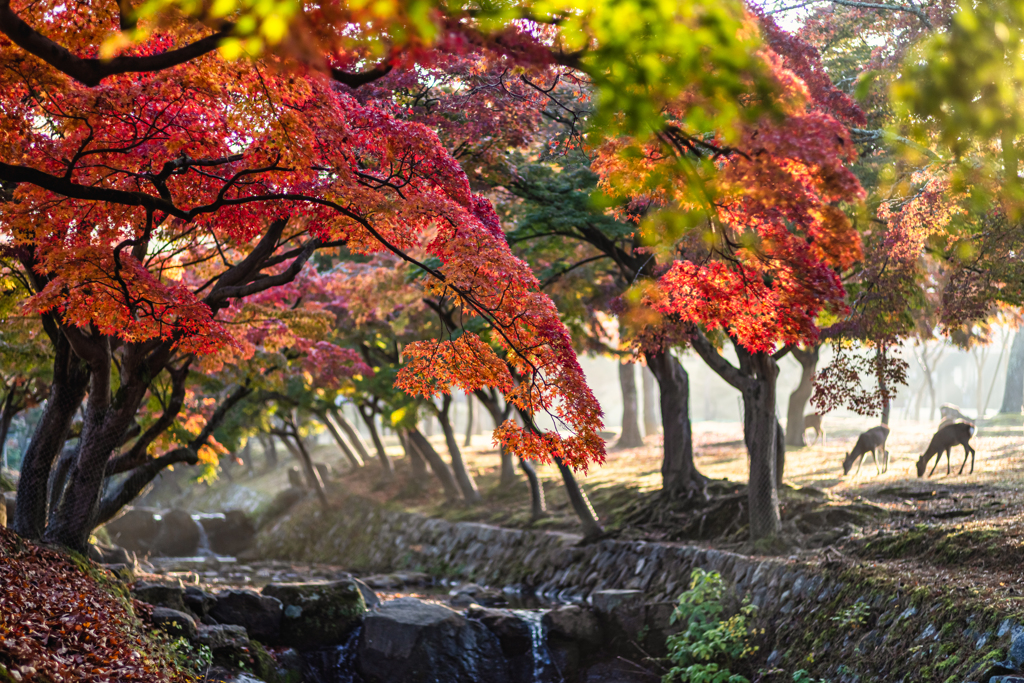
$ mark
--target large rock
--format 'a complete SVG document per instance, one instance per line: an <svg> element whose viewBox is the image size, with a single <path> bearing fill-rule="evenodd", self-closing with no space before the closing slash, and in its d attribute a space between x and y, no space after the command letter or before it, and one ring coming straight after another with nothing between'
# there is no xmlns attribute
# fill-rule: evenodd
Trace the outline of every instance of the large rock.
<svg viewBox="0 0 1024 683"><path fill-rule="evenodd" d="M185 591L180 585L171 584L171 585L153 582L139 581L131 588L131 593L136 599L153 605L165 607L179 611L184 611L186 607L183 598Z"/></svg>
<svg viewBox="0 0 1024 683"><path fill-rule="evenodd" d="M184 637L190 640L196 639L197 631L197 626L193 618L184 612L164 607L155 607L152 612L151 619L152 623L174 637Z"/></svg>
<svg viewBox="0 0 1024 683"><path fill-rule="evenodd" d="M162 515L158 533L152 544L152 551L157 554L174 557L189 556L195 555L198 551L201 532L199 525L186 510L174 509Z"/></svg>
<svg viewBox="0 0 1024 683"><path fill-rule="evenodd" d="M253 546L256 530L255 526L245 513L239 510L230 510L220 515L204 517L200 521L207 535L210 549L215 553L223 555L237 555Z"/></svg>
<svg viewBox="0 0 1024 683"><path fill-rule="evenodd" d="M138 553L146 553L151 550L153 542L160 530L161 522L156 519L157 510L143 508L127 508L123 514L105 525L112 543Z"/></svg>
<svg viewBox="0 0 1024 683"><path fill-rule="evenodd" d="M412 598L400 598L382 604L379 609L366 615L357 657L357 669L368 683L433 683L437 681L468 683L508 683L509 675L498 639L483 624L469 619L443 605L428 603Z"/></svg>
<svg viewBox="0 0 1024 683"><path fill-rule="evenodd" d="M189 586L184 589L183 598L184 606L192 613L200 619L204 619L208 614L210 609L216 602L216 598L212 595L195 586Z"/></svg>
<svg viewBox="0 0 1024 683"><path fill-rule="evenodd" d="M137 565L137 559L135 553L116 545L95 544L88 547L88 557L97 563L107 565L114 565L118 564L132 567Z"/></svg>
<svg viewBox="0 0 1024 683"><path fill-rule="evenodd" d="M312 648L342 644L346 637L360 622L367 608L360 587L351 579L320 583L269 584L262 589L263 595L278 599L284 607L278 643L294 647Z"/></svg>
<svg viewBox="0 0 1024 683"><path fill-rule="evenodd" d="M602 639L601 627L597 618L591 610L577 605L565 605L552 610L546 613L543 618L543 623L548 633L550 638L561 639L574 642L586 647L593 647L600 644Z"/></svg>
<svg viewBox="0 0 1024 683"><path fill-rule="evenodd" d="M250 590L228 590L217 594L215 603L209 608L208 616L220 624L232 624L244 627L250 637L265 643L274 643L279 638L283 613L282 603L276 598L260 594Z"/></svg>
<svg viewBox="0 0 1024 683"><path fill-rule="evenodd" d="M222 624L220 625L202 625L198 626L196 638L197 643L208 647L215 652L219 650L235 650L249 647L248 635L244 627L230 624Z"/></svg>

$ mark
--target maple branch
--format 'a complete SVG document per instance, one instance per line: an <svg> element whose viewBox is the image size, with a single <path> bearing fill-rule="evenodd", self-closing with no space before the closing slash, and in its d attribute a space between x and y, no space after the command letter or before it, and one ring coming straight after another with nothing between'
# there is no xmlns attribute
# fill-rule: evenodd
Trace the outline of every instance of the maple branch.
<svg viewBox="0 0 1024 683"><path fill-rule="evenodd" d="M347 72L338 68L331 68L330 72L332 79L354 89L382 78L392 71L393 67L391 64L386 64L364 72L358 73Z"/></svg>
<svg viewBox="0 0 1024 683"><path fill-rule="evenodd" d="M910 13L917 17L927 29L932 30L933 26L924 11L920 8L909 5L896 5L884 3L863 2L855 0L827 0L833 4L852 8L875 9L890 11Z"/></svg>
<svg viewBox="0 0 1024 683"><path fill-rule="evenodd" d="M601 254L585 259L574 264L553 275L547 279L540 285L540 289L542 290L573 270L577 268L592 262L606 258L611 258L606 254L601 252Z"/></svg>
<svg viewBox="0 0 1024 683"><path fill-rule="evenodd" d="M160 416L133 445L130 450L117 456L109 461L106 469L107 475L118 474L135 468L144 462L147 449L165 430L171 426L182 408L185 396L185 386L191 362L191 357L179 368L168 367L167 369L172 381L172 388L171 395L167 404Z"/></svg>
<svg viewBox="0 0 1024 683"><path fill-rule="evenodd" d="M234 28L234 24L227 24L218 32L183 47L152 55L140 57L118 57L107 60L77 57L66 48L32 28L11 9L9 0L0 0L0 31L21 48L62 72L89 87L94 87L106 78L117 74L156 72L182 64L216 50L222 41Z"/></svg>
<svg viewBox="0 0 1024 683"><path fill-rule="evenodd" d="M739 391L746 393L756 388L756 382L727 361L700 330L694 329L690 338L691 346L700 357L723 379Z"/></svg>

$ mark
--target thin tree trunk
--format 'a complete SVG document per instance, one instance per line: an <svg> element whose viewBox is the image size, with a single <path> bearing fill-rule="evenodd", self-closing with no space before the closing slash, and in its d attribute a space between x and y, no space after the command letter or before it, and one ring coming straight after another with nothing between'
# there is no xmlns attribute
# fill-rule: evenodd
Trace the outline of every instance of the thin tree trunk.
<svg viewBox="0 0 1024 683"><path fill-rule="evenodd" d="M418 429L412 428L407 433L411 444L429 464L434 473L441 482L448 502L458 501L461 497L460 489L451 471L443 460L426 438Z"/></svg>
<svg viewBox="0 0 1024 683"><path fill-rule="evenodd" d="M500 446L501 466L499 485L502 489L514 484L516 480L513 455L512 455L504 445Z"/></svg>
<svg viewBox="0 0 1024 683"><path fill-rule="evenodd" d="M482 497L476 485L463 460L457 441L453 426L449 418L452 401L450 394L444 394L442 401L442 408L436 413L444 435L452 463L452 467L458 484L464 498L469 505L476 505L482 502Z"/></svg>
<svg viewBox="0 0 1024 683"><path fill-rule="evenodd" d="M531 495L531 521L535 521L547 515L546 502L542 485L532 463L524 458L519 458L519 464L525 475L529 484Z"/></svg>
<svg viewBox="0 0 1024 683"><path fill-rule="evenodd" d="M631 363L619 363L618 371L623 401L623 407L622 428L620 437L616 444L616 448L622 449L633 448L643 446L643 439L640 432L638 417L638 399L635 376L635 366Z"/></svg>
<svg viewBox="0 0 1024 683"><path fill-rule="evenodd" d="M329 415L333 417L338 426L344 431L355 450L360 457L364 462L370 459L368 451L358 431L355 427L340 410L330 410Z"/></svg>
<svg viewBox="0 0 1024 683"><path fill-rule="evenodd" d="M992 380L989 384L988 392L986 394L981 410L982 416L987 412L987 408L991 401L992 395L998 379L998 375L1009 347L1008 340L1009 335L1007 331L1004 335L1003 343L1000 352L995 369Z"/></svg>
<svg viewBox="0 0 1024 683"><path fill-rule="evenodd" d="M1019 329L1015 332L1009 355L1004 391L1000 413L1020 414L1024 405L1024 333Z"/></svg>
<svg viewBox="0 0 1024 683"><path fill-rule="evenodd" d="M330 414L326 412L322 414L318 414L319 419L327 428L341 451L349 461L353 468L357 469L363 467L365 463L363 459L350 448L340 433Z"/></svg>
<svg viewBox="0 0 1024 683"><path fill-rule="evenodd" d="M656 408L655 391L655 378L648 365L643 365L641 369L642 388L643 396L643 414L644 430L645 436L651 436L657 434L659 429L659 421Z"/></svg>
<svg viewBox="0 0 1024 683"><path fill-rule="evenodd" d="M422 489L428 475L427 464L425 460L418 450L412 443L406 430L398 430L397 434L406 455L409 459L412 474L411 483L418 489Z"/></svg>
<svg viewBox="0 0 1024 683"><path fill-rule="evenodd" d="M466 394L467 417L466 428L464 443L464 447L469 448L471 445L472 436L474 432L474 423L476 418L473 398L473 394Z"/></svg>
<svg viewBox="0 0 1024 683"><path fill-rule="evenodd" d="M323 508L328 510L329 504L321 477L314 465L305 444L297 431L291 435L291 439L286 439L285 443L293 453L303 466L306 479L310 486L315 492Z"/></svg>
<svg viewBox="0 0 1024 683"><path fill-rule="evenodd" d="M689 390L688 375L675 357L667 349L656 353L646 353L647 364L659 384L664 437L664 451L662 469L663 490L672 496L681 495L688 497L697 494L706 497L706 478L698 472L693 460L692 435L689 414Z"/></svg>
<svg viewBox="0 0 1024 683"><path fill-rule="evenodd" d="M571 469L559 457L552 457L560 471L571 505L581 523L585 538L593 538L603 535L604 531L598 520L597 515L588 498L576 479Z"/></svg>
<svg viewBox="0 0 1024 683"><path fill-rule="evenodd" d="M367 427L381 463L383 472L384 478L389 480L394 478L395 472L393 463L387 454L374 422L374 411L370 408L360 404L357 409Z"/></svg>
<svg viewBox="0 0 1024 683"><path fill-rule="evenodd" d="M264 456L266 461L265 465L267 470L271 471L277 468L279 463L276 447L275 437L272 435L265 434L260 436L260 440L263 447Z"/></svg>
<svg viewBox="0 0 1024 683"><path fill-rule="evenodd" d="M16 390L13 386L8 392L5 398L2 413L0 413L0 458L2 458L2 469L9 469L8 455L6 445L12 421L16 413L21 411L15 409L17 405L14 399L16 394Z"/></svg>
<svg viewBox="0 0 1024 683"><path fill-rule="evenodd" d="M801 380L789 397L787 416L787 427L785 433L785 444L797 447L802 447L806 445L804 438L804 410L813 392L813 382L818 361L820 345L816 345L806 350L792 348L792 354L801 366Z"/></svg>

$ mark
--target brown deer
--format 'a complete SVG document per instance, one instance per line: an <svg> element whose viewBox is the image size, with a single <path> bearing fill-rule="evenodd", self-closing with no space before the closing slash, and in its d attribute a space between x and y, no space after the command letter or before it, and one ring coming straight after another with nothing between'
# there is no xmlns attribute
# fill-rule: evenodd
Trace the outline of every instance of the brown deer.
<svg viewBox="0 0 1024 683"><path fill-rule="evenodd" d="M917 462L917 473L919 478L923 477L929 461L933 456L937 456L935 464L928 476L932 476L939 463L944 452L947 458L947 477L950 473L951 467L951 449L956 445L962 445L965 450L965 457L958 474L962 474L969 454L971 461L970 473L973 473L976 450L969 445L969 440L977 430L973 423L965 421L954 423L941 427L932 438L926 451Z"/></svg>
<svg viewBox="0 0 1024 683"><path fill-rule="evenodd" d="M825 433L822 426L822 414L812 413L814 414L805 415L803 423L803 431L813 428L815 432L815 440L810 443L814 443L821 439L823 446L824 444Z"/></svg>
<svg viewBox="0 0 1024 683"><path fill-rule="evenodd" d="M940 412L941 420L943 424L953 423L954 421L961 420L967 422L971 422L971 420L962 413L956 405L947 403L940 406Z"/></svg>
<svg viewBox="0 0 1024 683"><path fill-rule="evenodd" d="M844 475L849 473L854 463L858 463L856 476L859 472L865 455L870 451L878 474L886 472L888 467L889 453L885 448L885 444L890 431L889 427L883 424L863 432L859 437L852 451L846 454L843 464ZM880 450L882 454L882 464L880 468L878 456Z"/></svg>

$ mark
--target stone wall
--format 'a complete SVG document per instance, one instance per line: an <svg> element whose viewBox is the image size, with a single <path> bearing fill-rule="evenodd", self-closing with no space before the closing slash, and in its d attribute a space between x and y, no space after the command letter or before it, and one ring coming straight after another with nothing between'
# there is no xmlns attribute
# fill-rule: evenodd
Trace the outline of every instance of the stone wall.
<svg viewBox="0 0 1024 683"><path fill-rule="evenodd" d="M1024 656L1024 629L1021 609L952 592L942 586L918 585L911 579L895 576L888 567L837 560L829 564L791 559L750 557L718 550L685 545L607 540L580 546L581 536L566 533L514 530L473 523L457 523L381 508L353 497L340 509L324 512L307 499L260 533L257 547L263 557L337 564L356 571L381 572L410 569L496 586L521 585L563 601L585 602L596 592L611 589L632 589L642 592L648 613L657 605L666 606L687 587L693 568L717 571L759 608L758 627L764 629L759 654L766 667L790 672L804 668L816 676L846 683L861 681L979 681L1020 670ZM666 619L670 609L653 610Z"/></svg>

